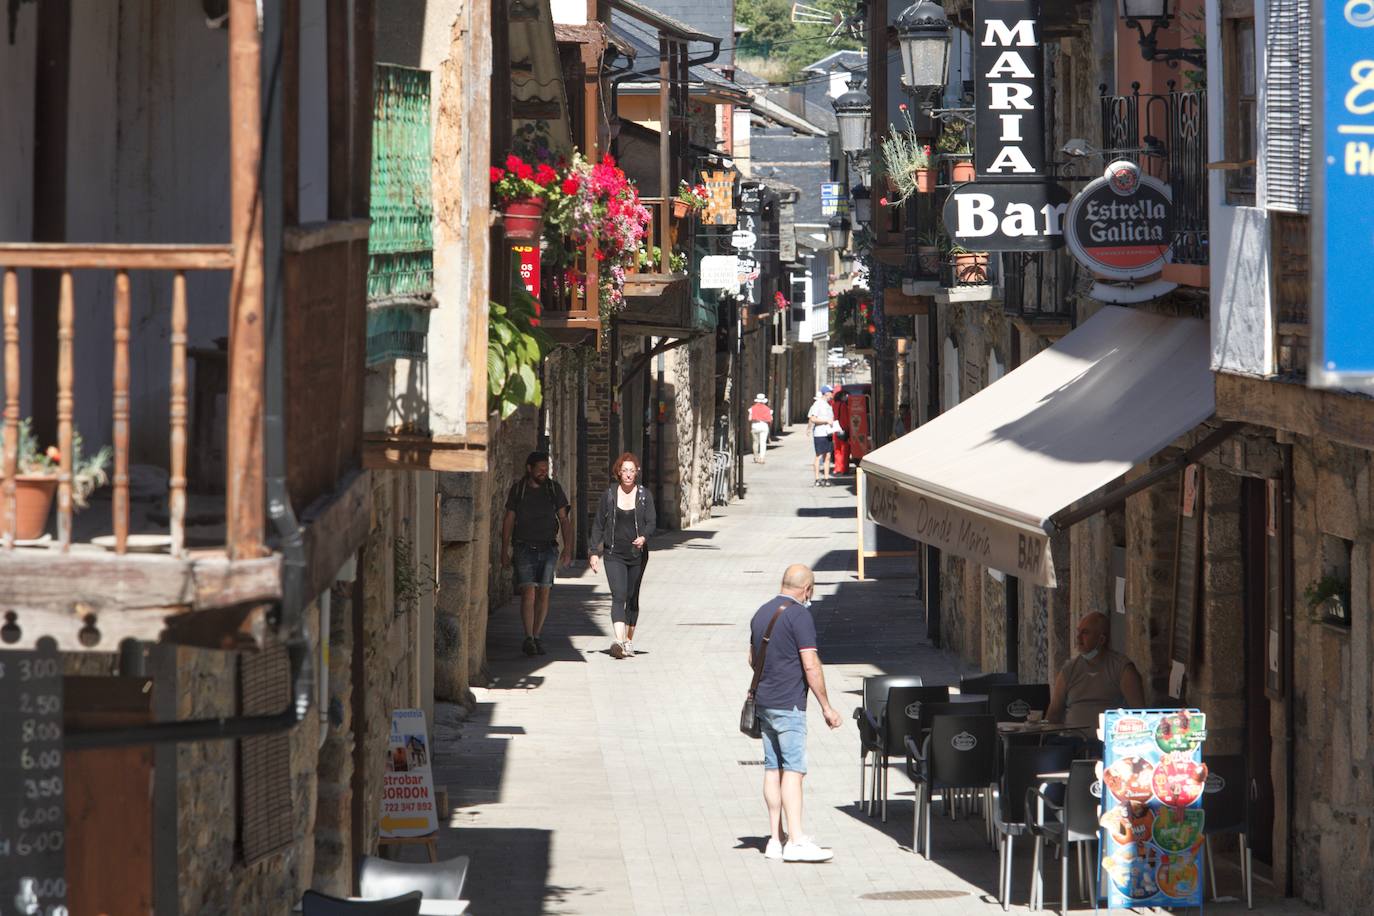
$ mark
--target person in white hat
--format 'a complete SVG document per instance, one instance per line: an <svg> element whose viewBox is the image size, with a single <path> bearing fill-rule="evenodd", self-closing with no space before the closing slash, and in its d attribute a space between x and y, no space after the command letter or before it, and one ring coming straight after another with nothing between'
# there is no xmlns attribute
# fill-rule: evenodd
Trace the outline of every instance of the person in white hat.
<svg viewBox="0 0 1374 916"><path fill-rule="evenodd" d="M751 424L751 435L753 443L753 462L759 464L766 463L766 453L767 441L773 420L773 411L768 405L768 400L765 394L759 393L754 397L754 402L749 411L749 417Z"/></svg>

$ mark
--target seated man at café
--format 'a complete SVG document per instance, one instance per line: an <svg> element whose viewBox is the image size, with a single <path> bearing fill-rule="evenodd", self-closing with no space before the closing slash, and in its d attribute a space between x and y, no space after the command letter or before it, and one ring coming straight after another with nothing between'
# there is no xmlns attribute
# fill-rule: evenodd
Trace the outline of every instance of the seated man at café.
<svg viewBox="0 0 1374 916"><path fill-rule="evenodd" d="M1049 722L1096 728L1099 715L1107 709L1120 708L1143 708L1144 700L1141 675L1129 659L1107 647L1110 622L1107 615L1093 611L1082 618L1077 626L1076 642L1079 653L1060 669L1052 686L1050 702L1046 717Z"/></svg>

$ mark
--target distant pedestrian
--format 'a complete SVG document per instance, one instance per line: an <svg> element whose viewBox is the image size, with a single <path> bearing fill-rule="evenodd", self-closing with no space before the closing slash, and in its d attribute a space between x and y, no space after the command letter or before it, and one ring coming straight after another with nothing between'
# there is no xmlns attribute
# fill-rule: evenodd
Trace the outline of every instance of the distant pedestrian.
<svg viewBox="0 0 1374 916"><path fill-rule="evenodd" d="M824 385L808 411L808 428L814 444L813 473L813 486L829 486L833 448L832 436L835 428L835 414L832 406L833 390L830 385Z"/></svg>
<svg viewBox="0 0 1374 916"><path fill-rule="evenodd" d="M548 611L549 598L557 567L571 563L572 539L568 500L561 486L549 477L549 454L536 450L527 457L525 475L512 486L505 504L506 511L502 526L501 563L503 568L511 564L513 547L516 588L521 592L521 611L525 634L522 650L526 656L546 654L540 636ZM559 535L563 544L560 557Z"/></svg>
<svg viewBox="0 0 1374 916"><path fill-rule="evenodd" d="M803 564L793 564L785 570L779 595L763 604L752 617L749 658L751 670L760 654L764 661L755 697L763 743L764 761L764 796L771 826L765 857L793 862L824 862L833 856L832 850L820 846L803 831L803 779L807 771L806 752L806 708L808 687L820 704L824 720L832 730L841 726L841 716L828 701L822 665L818 654L815 624L809 609L814 589L814 574ZM787 831L785 843L781 821L785 814Z"/></svg>
<svg viewBox="0 0 1374 916"><path fill-rule="evenodd" d="M610 647L610 654L617 658L634 657L633 640L639 617L640 588L648 556L648 540L656 531L656 514L653 499L646 488L636 483L640 465L635 455L626 451L617 459L612 470L616 482L604 492L593 517L589 541L590 565L594 572L598 571L604 559L607 580L612 592L611 616L615 640Z"/></svg>
<svg viewBox="0 0 1374 916"><path fill-rule="evenodd" d="M759 393L754 397L754 402L749 411L749 418L751 422L751 434L753 442L753 463L766 463L766 453L767 443L774 417L772 409L768 405L768 399L765 394Z"/></svg>

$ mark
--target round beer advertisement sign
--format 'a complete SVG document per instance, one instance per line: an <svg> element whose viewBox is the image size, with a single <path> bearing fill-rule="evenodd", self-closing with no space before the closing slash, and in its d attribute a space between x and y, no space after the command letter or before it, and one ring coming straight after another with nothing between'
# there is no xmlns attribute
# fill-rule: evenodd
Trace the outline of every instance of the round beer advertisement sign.
<svg viewBox="0 0 1374 916"><path fill-rule="evenodd" d="M1098 275L1115 280L1137 280L1157 274L1170 257L1172 202L1170 189L1156 178L1142 174L1137 163L1119 159L1108 165L1103 177L1090 182L1070 203L1064 225L1066 243L1076 259Z"/></svg>

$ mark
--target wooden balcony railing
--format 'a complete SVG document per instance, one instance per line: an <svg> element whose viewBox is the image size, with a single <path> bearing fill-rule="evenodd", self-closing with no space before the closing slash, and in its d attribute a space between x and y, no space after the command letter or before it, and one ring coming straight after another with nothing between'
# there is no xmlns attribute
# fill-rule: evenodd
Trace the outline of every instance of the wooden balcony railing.
<svg viewBox="0 0 1374 916"><path fill-rule="evenodd" d="M670 264L671 253L679 242L679 235L686 220L673 218L672 213L672 199L641 197L640 202L652 213L652 221L650 229L644 241L645 248L652 254L652 247L658 246L661 251L657 260L650 259L643 267L636 263L629 272L637 274L642 273L667 274L671 273Z"/></svg>
<svg viewBox="0 0 1374 916"><path fill-rule="evenodd" d="M78 330L75 318L75 271L113 272L112 487L112 522L115 554L127 553L130 533L130 443L132 412L130 386L131 271L171 272L170 330L169 467L168 501L170 552L175 558L186 555L188 381L186 362L188 335L187 271L230 271L235 266L230 245L128 245L0 244L0 269L3 273L3 321L5 370L3 489L0 493L0 527L5 551L14 551L17 528L17 484L21 411L21 378L19 269L60 271L57 323L58 351L56 404L57 446L60 452L57 495L57 548L64 553L71 549L73 528L73 412L76 401L74 341ZM83 378L83 392L104 390L100 381Z"/></svg>

